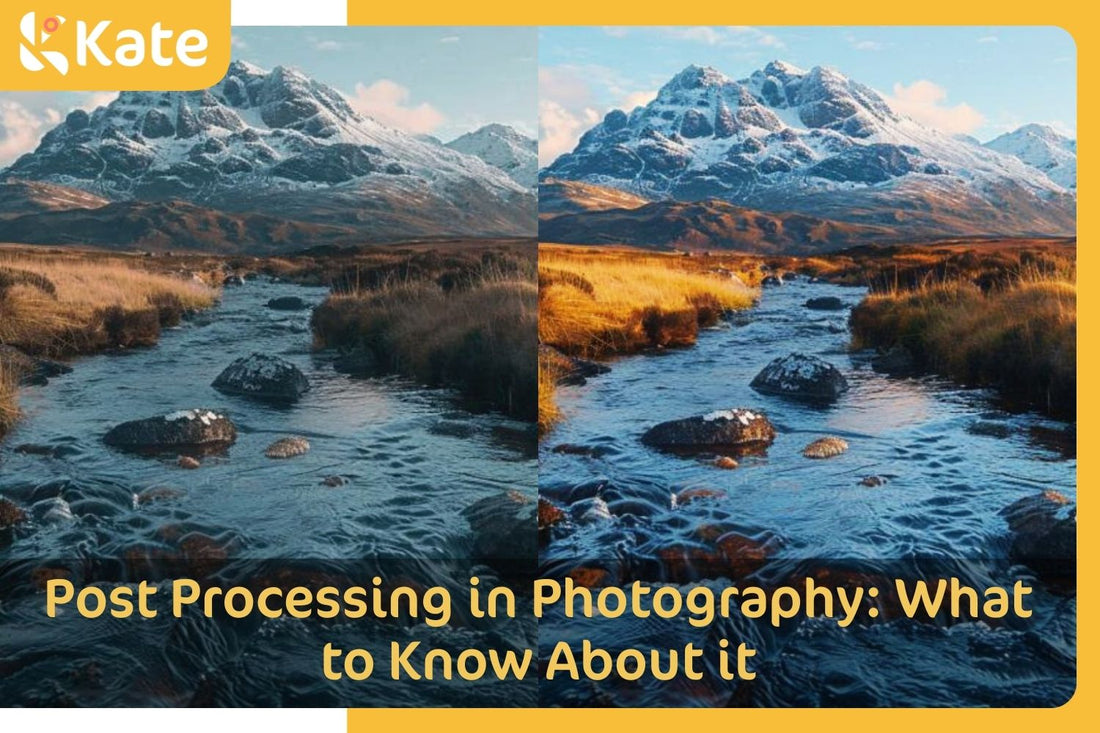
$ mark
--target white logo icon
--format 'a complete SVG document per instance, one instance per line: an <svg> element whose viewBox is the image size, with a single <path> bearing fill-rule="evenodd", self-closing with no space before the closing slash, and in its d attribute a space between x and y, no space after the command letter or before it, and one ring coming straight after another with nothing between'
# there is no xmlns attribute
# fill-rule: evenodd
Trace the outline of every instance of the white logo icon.
<svg viewBox="0 0 1100 733"><path fill-rule="evenodd" d="M46 61L62 75L67 75L69 68L69 59L59 51L44 50L36 53L35 48L49 39L51 35L55 33L66 20L61 16L50 16L43 21L39 29L34 11L23 16L20 23L20 28L24 41L20 46L20 59L22 64L27 70L35 72L44 70Z"/></svg>

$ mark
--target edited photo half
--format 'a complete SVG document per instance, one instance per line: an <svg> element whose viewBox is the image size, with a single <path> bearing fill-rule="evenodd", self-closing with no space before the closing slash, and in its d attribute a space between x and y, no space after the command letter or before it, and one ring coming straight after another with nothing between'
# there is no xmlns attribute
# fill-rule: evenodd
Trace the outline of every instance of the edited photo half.
<svg viewBox="0 0 1100 733"><path fill-rule="evenodd" d="M616 670L599 677L547 676L538 693L543 705L661 707L1058 707L1076 688L1076 403L1076 49L1071 35L1055 27L629 27L542 27L539 38L539 488L539 573L566 588L539 628L543 663L587 659Z"/></svg>

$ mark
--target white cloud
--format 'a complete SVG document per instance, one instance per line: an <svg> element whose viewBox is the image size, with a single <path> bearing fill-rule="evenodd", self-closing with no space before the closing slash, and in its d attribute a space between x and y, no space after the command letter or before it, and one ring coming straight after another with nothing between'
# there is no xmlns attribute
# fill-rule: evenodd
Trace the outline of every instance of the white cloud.
<svg viewBox="0 0 1100 733"><path fill-rule="evenodd" d="M693 42L711 46L744 48L759 47L778 49L784 48L785 44L775 35L752 26L662 26L651 29L662 35L675 40ZM627 30L609 30L605 27L605 33L625 35Z"/></svg>
<svg viewBox="0 0 1100 733"><path fill-rule="evenodd" d="M446 36L439 39L440 44L448 44L459 43L461 39L459 36Z"/></svg>
<svg viewBox="0 0 1100 733"><path fill-rule="evenodd" d="M561 155L572 150L583 132L600 120L600 113L594 108L585 108L577 112L571 111L555 101L542 98L539 103L539 167L548 165Z"/></svg>
<svg viewBox="0 0 1100 733"><path fill-rule="evenodd" d="M0 100L0 166L6 166L23 154L34 149L45 132L62 119L60 113L52 108L48 108L39 113L33 112L19 102L11 100Z"/></svg>
<svg viewBox="0 0 1100 733"><path fill-rule="evenodd" d="M369 116L384 124L412 134L427 134L438 128L446 119L444 115L427 102L414 105L409 104L411 94L408 89L388 79L381 79L368 86L356 84L355 93L349 100L352 107L361 113Z"/></svg>
<svg viewBox="0 0 1100 733"><path fill-rule="evenodd" d="M83 100L76 105L77 108L90 112L100 107L108 105L118 97L118 92L89 92L84 100Z"/></svg>
<svg viewBox="0 0 1100 733"><path fill-rule="evenodd" d="M333 40L321 40L316 42L313 46L315 50L325 52L332 52L341 50L343 47L340 42Z"/></svg>
<svg viewBox="0 0 1100 733"><path fill-rule="evenodd" d="M949 134L968 134L982 126L986 120L982 114L966 103L961 103L951 106L946 105L947 93L945 89L928 80L918 80L907 86L895 82L892 95L885 95L890 106L898 113L908 116L925 125Z"/></svg>
<svg viewBox="0 0 1100 733"><path fill-rule="evenodd" d="M566 65L540 67L538 76L539 84L539 164L543 166L550 164L560 155L572 150L583 133L600 121L607 111L617 108L629 111L637 106L646 104L656 96L657 91L639 90L612 69L596 65Z"/></svg>
<svg viewBox="0 0 1100 733"><path fill-rule="evenodd" d="M244 50L248 48L247 42L237 34L232 34L231 39L231 48L239 50Z"/></svg>
<svg viewBox="0 0 1100 733"><path fill-rule="evenodd" d="M995 35L986 35L978 38L976 42L984 44L992 43L996 43L999 41L999 37Z"/></svg>

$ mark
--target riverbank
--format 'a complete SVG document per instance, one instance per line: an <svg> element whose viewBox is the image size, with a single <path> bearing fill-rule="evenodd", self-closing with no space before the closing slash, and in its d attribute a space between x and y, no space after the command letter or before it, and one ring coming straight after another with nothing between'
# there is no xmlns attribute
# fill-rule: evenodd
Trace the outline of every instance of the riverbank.
<svg viewBox="0 0 1100 733"><path fill-rule="evenodd" d="M392 373L411 377L426 385L456 388L468 399L525 421L536 421L538 397L538 370L536 359L537 288L535 282L536 252L532 243L469 243L463 245L411 250L370 251L344 262L341 270L327 274L333 293L315 309L311 322L316 349L338 349L344 354L339 367L359 376Z"/></svg>
<svg viewBox="0 0 1100 733"><path fill-rule="evenodd" d="M757 263L735 272L707 259L624 250L539 245L539 343L551 348L540 351L539 433L549 430L559 417L553 391L566 370L556 352L571 357L600 358L650 349L684 347L694 344L700 329L715 325L726 313L751 307L758 293L753 286L763 277Z"/></svg>
<svg viewBox="0 0 1100 733"><path fill-rule="evenodd" d="M162 328L177 325L186 313L211 307L218 297L218 289L200 277L148 270L144 258L74 251L53 250L37 252L27 248L0 249L0 439L13 426L18 416L17 393L19 384L48 379L51 373L64 368L47 360L64 359L111 349L153 345L158 339Z"/></svg>
<svg viewBox="0 0 1100 733"><path fill-rule="evenodd" d="M994 387L1011 401L1032 406L1054 417L1076 420L1076 282L1071 272L1054 273L1026 270L1017 274L1012 281L985 290L969 280L956 280L871 294L851 312L852 348L875 348L886 353L895 348L906 359L911 359L917 369L938 372L965 385Z"/></svg>

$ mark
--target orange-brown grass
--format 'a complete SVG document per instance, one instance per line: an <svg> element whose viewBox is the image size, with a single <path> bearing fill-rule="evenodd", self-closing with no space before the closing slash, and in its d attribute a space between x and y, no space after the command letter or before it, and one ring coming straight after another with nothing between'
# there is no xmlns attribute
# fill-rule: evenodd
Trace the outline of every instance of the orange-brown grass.
<svg viewBox="0 0 1100 733"><path fill-rule="evenodd" d="M753 303L757 292L729 274L706 268L693 258L612 250L582 249L542 245L539 252L539 341L572 355L597 357L655 347L693 345L700 326L714 325L725 312L747 308Z"/></svg>
<svg viewBox="0 0 1100 733"><path fill-rule="evenodd" d="M19 413L16 391L18 383L18 376L13 368L0 359L0 439L4 436L17 420Z"/></svg>
<svg viewBox="0 0 1100 733"><path fill-rule="evenodd" d="M393 262L377 263L380 269L360 269L357 278L346 278L345 283L359 282L361 287L334 293L314 311L312 323L316 348L367 349L378 362L379 371L409 375L426 384L454 387L470 398L521 419L536 421L538 408L537 327L537 289L534 281L533 248L528 252L515 252L508 258L509 266L501 267L497 256L474 252L454 254L424 253L392 270ZM455 262L466 262L467 268L454 268ZM438 269L435 264L450 263Z"/></svg>
<svg viewBox="0 0 1100 733"><path fill-rule="evenodd" d="M539 342L569 355L594 358L658 347L682 347L694 344L700 328L715 324L726 312L747 308L754 302L757 291L745 283L758 280L757 262L737 274L704 258L646 253L630 250L581 248L553 245L539 245ZM544 434L560 416L553 395L561 369L551 350L539 356L539 430Z"/></svg>
<svg viewBox="0 0 1100 733"><path fill-rule="evenodd" d="M33 354L64 356L92 351L104 347L138 345L155 342L160 325L173 325L186 312L209 307L217 297L217 291L197 280L145 270L140 258L104 256L96 258L85 254L63 255L37 255L32 253L0 251L0 341Z"/></svg>
<svg viewBox="0 0 1100 733"><path fill-rule="evenodd" d="M872 294L852 312L853 348L874 347L885 349L898 345L908 349L920 365L968 384L996 387L1011 400L1028 403L1058 417L1076 418L1076 286L1071 270L1051 273L1048 268L1025 266L1010 281L982 289L981 285L962 279L926 283L915 289L895 289Z"/></svg>

